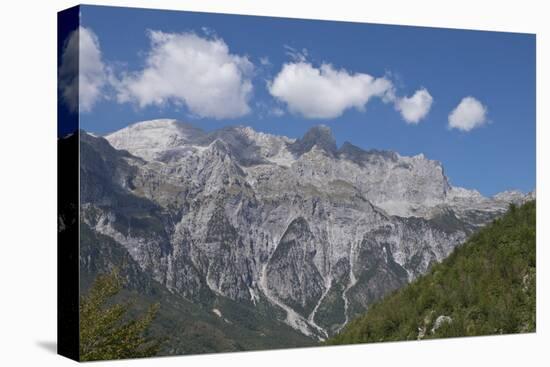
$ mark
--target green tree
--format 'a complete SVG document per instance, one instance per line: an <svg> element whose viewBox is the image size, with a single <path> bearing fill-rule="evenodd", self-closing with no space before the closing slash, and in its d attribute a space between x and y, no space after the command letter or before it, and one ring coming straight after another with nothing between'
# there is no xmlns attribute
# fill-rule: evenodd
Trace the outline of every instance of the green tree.
<svg viewBox="0 0 550 367"><path fill-rule="evenodd" d="M155 317L160 304L153 304L142 317L135 319L130 319L127 314L131 304L127 303L116 304L108 301L122 290L121 280L116 270L111 273L98 276L88 293L81 297L79 309L80 315L80 357L81 361L150 357L156 355L160 347L161 341L146 336L147 331Z"/></svg>

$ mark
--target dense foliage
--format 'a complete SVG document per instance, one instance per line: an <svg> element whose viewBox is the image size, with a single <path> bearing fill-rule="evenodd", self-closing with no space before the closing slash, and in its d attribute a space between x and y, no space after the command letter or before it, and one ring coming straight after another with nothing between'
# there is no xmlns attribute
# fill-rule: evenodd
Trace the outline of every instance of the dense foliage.
<svg viewBox="0 0 550 367"><path fill-rule="evenodd" d="M158 309L158 304L151 306L143 317L129 320L126 316L129 306L123 303L109 304L109 300L121 291L121 282L116 272L98 276L87 295L81 297L80 306L80 361L147 357L156 355L160 346L160 341L146 337L147 330L153 320Z"/></svg>
<svg viewBox="0 0 550 367"><path fill-rule="evenodd" d="M430 271L407 286L391 294L372 306L366 314L351 322L340 334L329 340L326 344L342 344L434 338L532 332L536 330L536 251L535 240L536 206L534 200L519 207L511 205L506 215L480 230L441 263L433 266Z"/></svg>

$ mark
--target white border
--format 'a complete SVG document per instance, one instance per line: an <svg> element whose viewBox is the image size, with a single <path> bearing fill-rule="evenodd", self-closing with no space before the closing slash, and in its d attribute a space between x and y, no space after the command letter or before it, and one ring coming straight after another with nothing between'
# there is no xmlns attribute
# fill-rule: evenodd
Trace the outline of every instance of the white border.
<svg viewBox="0 0 550 367"><path fill-rule="evenodd" d="M6 366L26 365L33 366L68 365L74 363L49 351L56 337L56 93L56 11L75 5L75 1L4 2L0 17L1 126L0 154L2 158L0 188L2 194L0 244L1 251L0 278L0 364ZM160 366L286 366L313 365L326 366L355 365L458 366L497 365L502 366L543 365L550 360L548 350L549 334L548 279L549 253L542 244L550 244L548 231L543 225L548 219L548 169L542 166L549 157L548 131L549 71L550 64L548 14L543 1L526 0L513 2L468 0L452 1L401 1L383 0L372 2L348 0L334 0L329 2L302 0L199 0L111 1L90 1L94 4L128 6L320 19L537 33L537 194L538 210L537 287L537 334L518 336L468 338L422 342L389 343L354 346L164 358L158 359L97 363L102 366L144 365L153 363Z"/></svg>

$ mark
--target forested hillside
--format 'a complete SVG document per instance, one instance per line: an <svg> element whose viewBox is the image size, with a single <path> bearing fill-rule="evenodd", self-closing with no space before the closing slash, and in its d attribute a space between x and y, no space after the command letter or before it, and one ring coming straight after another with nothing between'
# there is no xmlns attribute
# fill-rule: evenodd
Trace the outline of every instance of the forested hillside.
<svg viewBox="0 0 550 367"><path fill-rule="evenodd" d="M326 344L343 344L483 335L534 332L536 328L536 205L534 200L519 207L511 205L507 213L476 233L463 245L459 247L444 261L433 266L428 273L407 286L391 294L372 306L366 314L352 321L340 334L329 340Z"/></svg>

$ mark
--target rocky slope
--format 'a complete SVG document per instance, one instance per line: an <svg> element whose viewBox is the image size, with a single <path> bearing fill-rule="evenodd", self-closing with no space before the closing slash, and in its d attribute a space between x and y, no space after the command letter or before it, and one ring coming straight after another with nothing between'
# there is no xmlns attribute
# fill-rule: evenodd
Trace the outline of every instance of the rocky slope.
<svg viewBox="0 0 550 367"><path fill-rule="evenodd" d="M488 199L473 191L451 186L440 163L422 156L406 157L390 151L363 150L347 142L338 148L328 127L314 127L299 140L257 132L247 127L232 127L209 132L172 120L156 120L137 123L101 138L81 132L81 211L84 222L95 232L108 236L124 247L141 268L171 292L202 305L209 305L212 299L228 299L258 310L270 308L274 317L311 338L323 339L337 332L353 317L365 311L371 303L427 271L432 263L441 261L474 230L505 211L510 202L522 203L528 196L517 192L507 192Z"/></svg>

